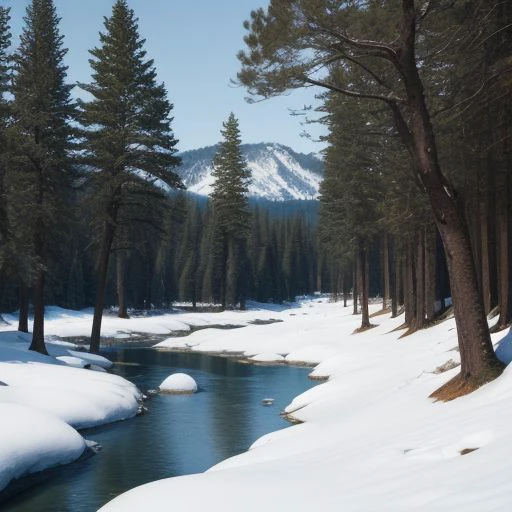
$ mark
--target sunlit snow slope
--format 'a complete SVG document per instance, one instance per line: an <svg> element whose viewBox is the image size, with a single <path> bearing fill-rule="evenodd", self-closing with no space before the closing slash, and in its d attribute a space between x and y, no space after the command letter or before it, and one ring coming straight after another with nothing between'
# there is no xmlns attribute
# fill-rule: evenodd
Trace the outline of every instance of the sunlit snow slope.
<svg viewBox="0 0 512 512"><path fill-rule="evenodd" d="M296 153L291 149L283 145L272 143L262 143L260 144L248 144L242 145L242 151L252 175L252 181L248 191L250 196L276 201L297 200L309 200L318 198L320 180L322 179L322 162L313 154L307 155ZM213 146L181 153L183 163L179 172L188 190L199 195L208 195L211 191L213 180L211 173L213 169L212 160L217 150L217 146Z"/></svg>

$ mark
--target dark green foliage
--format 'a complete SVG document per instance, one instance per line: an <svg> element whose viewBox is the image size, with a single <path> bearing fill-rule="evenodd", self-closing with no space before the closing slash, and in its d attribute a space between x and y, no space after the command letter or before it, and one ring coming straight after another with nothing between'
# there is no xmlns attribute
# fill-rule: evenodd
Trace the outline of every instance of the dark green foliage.
<svg viewBox="0 0 512 512"><path fill-rule="evenodd" d="M153 220L146 216L145 204L149 201L165 201L165 194L154 185L157 179L171 187L181 187L181 182L172 169L179 164L175 147L177 142L172 132L170 114L173 106L167 101L165 86L156 82L156 72L152 60L147 60L133 10L129 9L125 0L119 0L114 3L111 17L104 20L105 32L100 34L101 46L91 50L92 83L80 85L93 97L89 102L80 101L80 120L83 127L83 164L87 166L87 199L100 244L98 293L91 339L91 351L98 351L101 319L110 252L120 223L141 222L151 224Z"/></svg>
<svg viewBox="0 0 512 512"><path fill-rule="evenodd" d="M19 255L18 270L27 286L34 286L34 323L32 349L44 352L44 281L49 268L50 247L58 250L57 242L69 219L69 212L65 205L69 201L72 178L70 157L72 133L70 123L74 118L74 108L70 96L71 85L65 83L67 67L62 63L67 50L63 49L63 39L58 30L59 20L52 0L33 0L27 9L24 29L20 39L20 46L14 57L14 74L12 88L12 122L8 130L8 150L6 156L6 180L9 184L7 207L9 227L15 251Z"/></svg>
<svg viewBox="0 0 512 512"><path fill-rule="evenodd" d="M220 288L220 301L225 308L227 304L234 305L240 303L240 307L244 308L247 291L247 239L250 228L250 216L247 195L250 178L250 172L246 165L241 153L241 142L238 122L232 112L221 130L223 139L214 158L214 170L212 174L215 179L211 196L211 202L214 216L212 258L207 272L212 275L212 279L219 282L213 288Z"/></svg>

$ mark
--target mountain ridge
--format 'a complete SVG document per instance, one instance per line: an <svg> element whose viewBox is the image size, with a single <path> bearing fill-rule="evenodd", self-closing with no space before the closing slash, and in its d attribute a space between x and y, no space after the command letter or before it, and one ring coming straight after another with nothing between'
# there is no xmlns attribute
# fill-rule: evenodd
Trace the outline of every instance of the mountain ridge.
<svg viewBox="0 0 512 512"><path fill-rule="evenodd" d="M284 145L276 143L259 143L255 144L242 144L241 149L248 166L251 171L252 179L249 189L249 198L262 198L274 201L303 200L317 199L319 194L319 187L323 173L323 162L313 154L298 153ZM207 196L211 191L214 180L211 174L213 169L212 161L219 145L214 145L183 152L178 155L182 158L182 164L177 171L189 191L199 195Z"/></svg>

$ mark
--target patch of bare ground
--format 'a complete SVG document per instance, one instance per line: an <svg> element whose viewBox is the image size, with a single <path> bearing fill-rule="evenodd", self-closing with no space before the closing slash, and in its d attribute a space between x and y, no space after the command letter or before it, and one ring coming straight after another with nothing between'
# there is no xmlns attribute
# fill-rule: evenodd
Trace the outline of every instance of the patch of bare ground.
<svg viewBox="0 0 512 512"><path fill-rule="evenodd" d="M282 418L286 420L292 424L300 424L304 422L293 416L293 413L291 413L281 412L280 415ZM301 409L296 409L299 410ZM292 411L295 412L297 411Z"/></svg>
<svg viewBox="0 0 512 512"><path fill-rule="evenodd" d="M479 449L480 448L466 448L459 451L460 455L465 455L475 451Z"/></svg>
<svg viewBox="0 0 512 512"><path fill-rule="evenodd" d="M497 363L488 369L488 370L478 377L463 377L460 373L432 393L429 397L439 401L447 402L465 395L469 394L484 385L492 381L501 375L505 367L502 363Z"/></svg>
<svg viewBox="0 0 512 512"><path fill-rule="evenodd" d="M436 368L432 373L436 374L440 374L450 370L459 366L460 366L460 363L456 362L452 359L450 359L444 363Z"/></svg>
<svg viewBox="0 0 512 512"><path fill-rule="evenodd" d="M368 326L360 327L354 330L353 333L354 334L355 334L367 331L377 326L375 324L371 324Z"/></svg>
<svg viewBox="0 0 512 512"><path fill-rule="evenodd" d="M328 381L330 377L328 376L317 376L309 374L308 377L310 380L317 381L321 382Z"/></svg>

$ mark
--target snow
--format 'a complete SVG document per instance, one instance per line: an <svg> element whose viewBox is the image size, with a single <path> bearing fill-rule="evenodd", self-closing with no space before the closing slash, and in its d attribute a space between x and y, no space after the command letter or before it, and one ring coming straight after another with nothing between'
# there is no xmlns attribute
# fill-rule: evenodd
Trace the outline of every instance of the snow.
<svg viewBox="0 0 512 512"><path fill-rule="evenodd" d="M263 436L245 453L226 460L202 474L160 480L129 491L103 507L102 512L150 510L157 512L168 510L169 504L193 512L204 512L206 495L211 512L278 510L342 510L346 512L384 511L395 512L509 511L512 498L510 426L512 422L512 368L507 368L501 377L469 395L448 403L434 402L427 396L458 372L458 367L439 373L438 369L449 361L460 362L454 318L402 338L403 316L392 320L387 314L371 318L376 327L356 334L361 318L351 314L351 309L321 298L284 306L251 304L248 312L228 311L221 313L178 313L122 320L109 315L104 318L105 334L129 341L134 333L166 334L203 327L185 337L171 337L156 346L162 350L172 348L243 356L256 362L315 365L310 377L328 380L294 398L284 412L302 424ZM112 374L69 366L65 361L105 369L109 362L91 359L75 345L51 339L50 356L27 352L28 337L11 331L16 317L4 315L9 324L0 326L0 380L8 385L0 387L0 487L16 476L73 460L84 451L83 439L72 429L111 421L136 414L140 393L128 382ZM91 311L73 312L54 309L46 325L48 333L85 336L90 332ZM491 335L500 358L507 363L512 359L512 337L509 329ZM23 430L19 425L42 425L41 431ZM219 326L243 326L236 329L218 329ZM253 321L281 321L262 325Z"/></svg>
<svg viewBox="0 0 512 512"><path fill-rule="evenodd" d="M285 360L284 356L280 354L272 353L266 352L268 353L263 353L255 355L251 357L250 356L250 360L254 362L267 363L273 363L282 362Z"/></svg>
<svg viewBox="0 0 512 512"><path fill-rule="evenodd" d="M11 480L19 478L28 474L71 462L81 456L86 448L86 444L83 438L71 427L64 422L53 416L37 409L16 404L6 403L0 403L0 440L0 490L4 488Z"/></svg>
<svg viewBox="0 0 512 512"><path fill-rule="evenodd" d="M102 357L75 350L77 346L69 343L52 341L47 344L50 355L46 356L28 350L31 335L10 331L2 331L0 335L0 381L6 385L0 386L0 465L0 492L13 479L77 460L85 450L86 442L75 429L92 427L136 416L142 395L133 384L118 376L104 372L105 368L111 366L111 362ZM53 318L55 322L67 322L66 316ZM83 368L94 365L98 371Z"/></svg>
<svg viewBox="0 0 512 512"><path fill-rule="evenodd" d="M190 376L184 373L176 373L169 376L160 384L159 388L161 392L181 394L188 393L193 393L197 392L198 387L196 381Z"/></svg>
<svg viewBox="0 0 512 512"><path fill-rule="evenodd" d="M138 487L116 498L102 508L102 512L131 511L149 509L155 512L167 510L171 499L174 507L193 512L202 512L208 496L208 509L214 512L277 510L311 511L322 510L407 512L412 511L509 511L512 498L512 485L509 478L512 456L509 430L512 423L512 368L507 368L501 377L469 395L447 403L435 402L427 396L458 372L458 367L442 373L434 371L449 360L459 361L454 318L401 339L402 331L395 331L403 322L403 316L394 320L385 314L372 318L375 328L355 334L361 320L339 304L314 301L295 308L272 313L284 322L262 326L252 325L229 331L206 329L190 334L192 350L244 354L249 357L263 354L286 355L286 362L319 362L311 376L330 379L297 397L286 408L287 413L304 423L262 437L244 454L225 460L205 473L161 480ZM492 335L501 357L512 355L508 330ZM174 340L167 340L158 347L173 346Z"/></svg>
<svg viewBox="0 0 512 512"><path fill-rule="evenodd" d="M310 200L318 198L322 176L301 165L291 149L279 144L269 144L267 145L257 145L245 154L246 161L252 177L248 193L249 197L258 197L274 201L295 200ZM180 170L188 191L203 196L211 194L214 181L212 174L213 166L210 160L201 160L190 167Z"/></svg>

